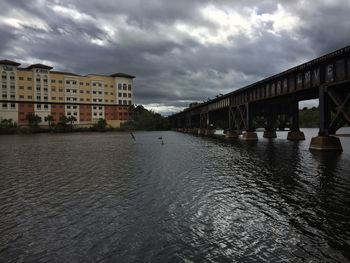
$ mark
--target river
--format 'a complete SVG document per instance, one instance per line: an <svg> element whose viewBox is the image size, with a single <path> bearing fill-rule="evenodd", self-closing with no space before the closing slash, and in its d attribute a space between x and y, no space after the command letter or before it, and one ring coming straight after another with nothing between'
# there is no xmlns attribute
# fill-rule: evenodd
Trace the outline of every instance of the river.
<svg viewBox="0 0 350 263"><path fill-rule="evenodd" d="M308 149L311 137L318 132L314 129L305 129L306 140L301 142L287 142L285 132L279 133L277 139L271 140L260 138L259 142L227 141L215 138L206 138L174 132L135 132L136 141L132 140L128 133L88 133L21 135L0 136L0 262L350 262L350 138L341 138L344 152L340 154L328 153L311 153ZM161 145L160 135L165 144Z"/></svg>

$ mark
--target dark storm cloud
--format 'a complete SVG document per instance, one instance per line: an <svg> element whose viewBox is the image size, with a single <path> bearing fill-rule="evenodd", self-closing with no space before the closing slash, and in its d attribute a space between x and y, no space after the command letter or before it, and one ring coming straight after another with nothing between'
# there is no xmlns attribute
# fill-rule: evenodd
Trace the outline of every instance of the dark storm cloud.
<svg viewBox="0 0 350 263"><path fill-rule="evenodd" d="M350 5L337 0L309 1L213 1L207 0L189 1L185 0L169 1L152 0L114 1L60 0L42 1L7 0L0 3L0 57L28 63L45 62L52 64L56 69L84 74L91 73L109 74L119 71L136 75L135 84L135 93L136 103L160 105L163 112L186 106L191 101L202 101L215 96L220 93L226 93L348 44L350 23L348 19Z"/></svg>

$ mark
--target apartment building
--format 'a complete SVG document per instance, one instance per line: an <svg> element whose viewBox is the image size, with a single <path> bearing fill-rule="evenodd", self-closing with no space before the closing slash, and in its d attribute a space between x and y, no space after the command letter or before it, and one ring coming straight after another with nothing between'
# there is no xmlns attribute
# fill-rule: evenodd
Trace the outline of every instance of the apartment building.
<svg viewBox="0 0 350 263"><path fill-rule="evenodd" d="M41 64L34 64L24 68L20 67L19 63L8 60L0 60L0 85L1 89L0 106L0 119L11 119L21 125L28 125L26 118L28 113L34 113L42 118L41 125L47 125L44 118L51 114L56 124L62 115L68 116L73 116L77 119L76 124L82 126L88 126L102 118L106 120L108 125L115 127L119 127L121 123L130 119L130 113L129 108L133 103L134 93L133 80L135 76L130 75L123 73L117 73L110 75L89 74L84 76L67 72L52 71L52 67Z"/></svg>

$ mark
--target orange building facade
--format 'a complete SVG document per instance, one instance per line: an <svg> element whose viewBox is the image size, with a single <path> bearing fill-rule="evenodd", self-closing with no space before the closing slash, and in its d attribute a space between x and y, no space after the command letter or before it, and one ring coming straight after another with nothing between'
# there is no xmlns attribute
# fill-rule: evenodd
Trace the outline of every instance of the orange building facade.
<svg viewBox="0 0 350 263"><path fill-rule="evenodd" d="M133 82L134 76L123 73L117 73L110 75L104 75L90 74L84 76L72 73L53 71L52 67L40 64L35 64L25 68L21 68L19 63L7 60L0 60L0 85L1 89L0 106L0 119L11 119L21 125L28 125L26 117L30 112L41 117L42 121L39 125L48 125L44 118L51 114L55 123L59 122L61 116L73 116L78 120L74 123L79 126L90 126L101 118L106 120L107 124L113 127L120 127L120 124L130 119L131 114L129 109L133 104L134 92Z"/></svg>

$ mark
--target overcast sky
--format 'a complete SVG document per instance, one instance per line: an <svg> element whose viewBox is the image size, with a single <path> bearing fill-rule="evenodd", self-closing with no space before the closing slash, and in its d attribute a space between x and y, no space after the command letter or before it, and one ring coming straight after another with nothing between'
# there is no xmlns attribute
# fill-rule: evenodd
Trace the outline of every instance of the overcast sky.
<svg viewBox="0 0 350 263"><path fill-rule="evenodd" d="M297 0L274 1L254 0L235 1L179 0L55 0L0 0L0 59L9 59L17 61L25 66L32 63L43 63L53 66L55 70L69 71L81 74L96 73L107 74L123 72L138 76L135 80L135 102L149 107L164 114L181 109L194 101L202 101L221 93L226 93L319 56L350 44L350 1L330 0L307 1Z"/></svg>

